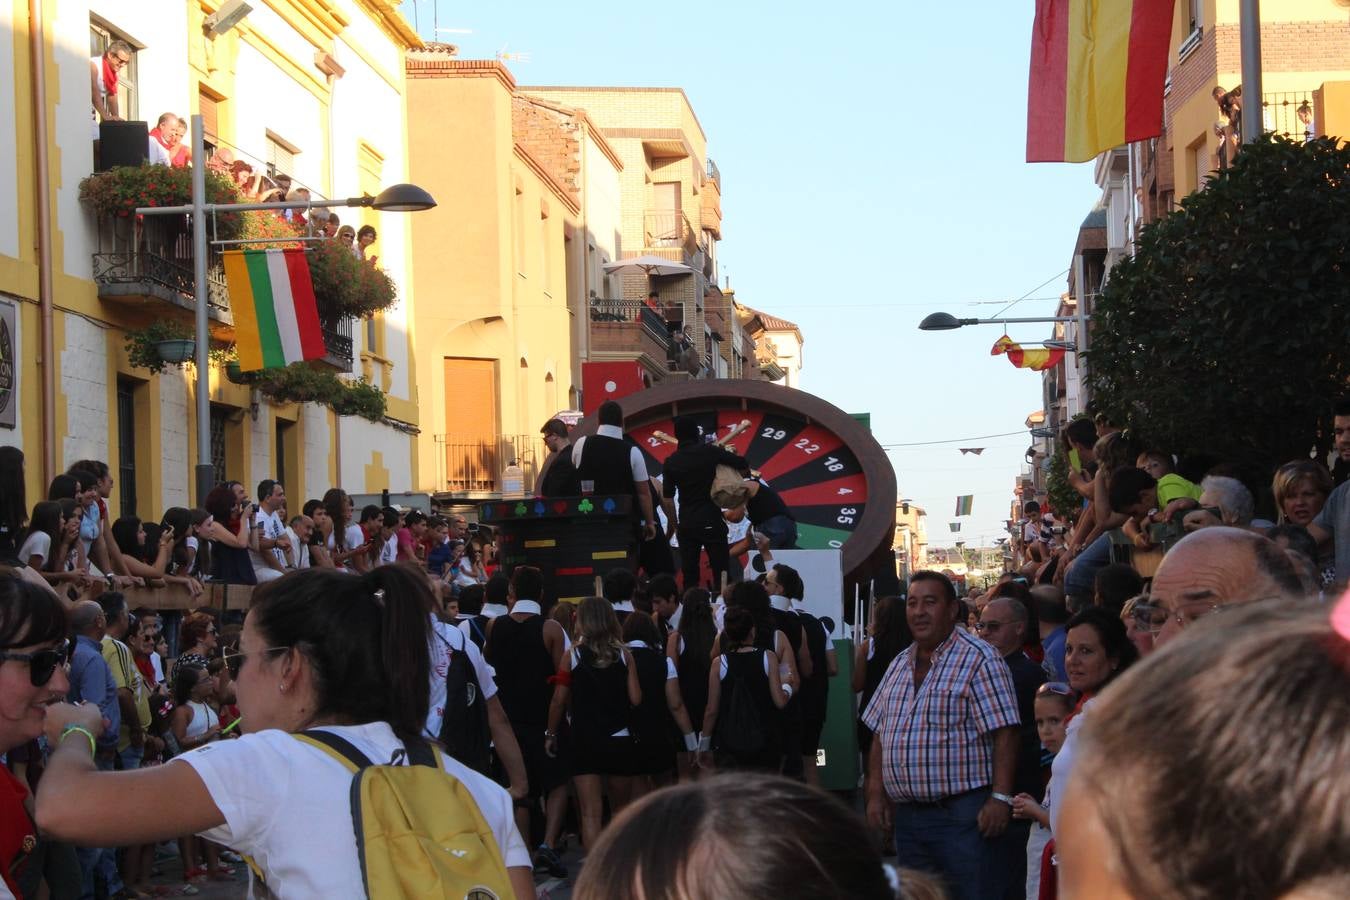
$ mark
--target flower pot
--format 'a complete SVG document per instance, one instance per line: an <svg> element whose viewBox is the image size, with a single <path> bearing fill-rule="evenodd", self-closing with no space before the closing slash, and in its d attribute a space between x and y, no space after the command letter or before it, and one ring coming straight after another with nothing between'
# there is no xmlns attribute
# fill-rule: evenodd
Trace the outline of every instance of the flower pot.
<svg viewBox="0 0 1350 900"><path fill-rule="evenodd" d="M155 342L156 351L162 361L172 364L181 364L192 360L195 352L195 341L191 339L174 339Z"/></svg>
<svg viewBox="0 0 1350 900"><path fill-rule="evenodd" d="M228 381L235 384L244 384L245 380L238 360L229 360L225 366L225 373Z"/></svg>

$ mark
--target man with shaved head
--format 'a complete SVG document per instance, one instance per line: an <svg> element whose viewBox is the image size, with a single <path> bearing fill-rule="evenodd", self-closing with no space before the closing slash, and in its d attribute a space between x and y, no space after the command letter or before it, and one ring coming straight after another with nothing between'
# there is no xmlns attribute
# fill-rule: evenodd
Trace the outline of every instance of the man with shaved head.
<svg viewBox="0 0 1350 900"><path fill-rule="evenodd" d="M107 620L104 609L96 601L86 600L75 604L71 611L71 625L75 638L69 673L70 691L68 698L71 702L97 705L106 723L96 756L96 762L100 770L110 771L114 768L121 718L117 687L110 668L103 655L101 643L107 631ZM76 847L76 854L80 862L83 896L94 896L95 878L96 873L104 879L110 896L124 888L117 870L115 852L109 848Z"/></svg>
<svg viewBox="0 0 1350 900"><path fill-rule="evenodd" d="M1026 640L1028 614L1024 605L1013 597L996 597L985 606L975 627L978 634L1002 656L1011 673L1021 721L1014 778L1013 797L1025 792L1033 796L1042 788L1040 757L1040 742L1035 719L1035 697L1038 689L1046 680L1045 671L1022 651ZM1003 835L991 841L988 897L1019 897L1026 888L1026 848L1032 823L1029 819L1013 818Z"/></svg>
<svg viewBox="0 0 1350 900"><path fill-rule="evenodd" d="M1176 637L1190 623L1211 612L1230 605L1280 597L1302 597L1305 591L1292 560L1278 545L1263 536L1241 528L1217 526L1197 531L1185 537L1166 555L1153 580L1150 594L1152 604L1161 608L1167 617L1155 641L1158 646Z"/></svg>

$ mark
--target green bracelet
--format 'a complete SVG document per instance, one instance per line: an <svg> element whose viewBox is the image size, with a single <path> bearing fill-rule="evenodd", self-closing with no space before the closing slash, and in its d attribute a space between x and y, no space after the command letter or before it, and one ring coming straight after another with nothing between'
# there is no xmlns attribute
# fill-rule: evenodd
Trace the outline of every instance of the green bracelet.
<svg viewBox="0 0 1350 900"><path fill-rule="evenodd" d="M83 735L88 739L91 750L91 757L96 755L96 741L94 736L91 731L81 726L75 725L67 725L62 731L59 739L58 744L62 744L67 736L73 733L79 733Z"/></svg>

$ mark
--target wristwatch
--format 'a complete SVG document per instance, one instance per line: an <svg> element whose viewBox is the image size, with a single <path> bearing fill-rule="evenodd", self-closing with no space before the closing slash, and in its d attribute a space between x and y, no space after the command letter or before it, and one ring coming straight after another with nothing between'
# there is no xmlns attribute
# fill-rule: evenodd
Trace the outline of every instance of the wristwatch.
<svg viewBox="0 0 1350 900"><path fill-rule="evenodd" d="M992 798L1008 805L1012 806L1014 802L1013 798L1007 794L996 792L992 792L991 795Z"/></svg>

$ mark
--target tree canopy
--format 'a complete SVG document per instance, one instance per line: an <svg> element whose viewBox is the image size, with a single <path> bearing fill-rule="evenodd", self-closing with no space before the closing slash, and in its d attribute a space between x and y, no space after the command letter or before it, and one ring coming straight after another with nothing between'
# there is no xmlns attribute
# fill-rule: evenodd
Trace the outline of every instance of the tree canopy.
<svg viewBox="0 0 1350 900"><path fill-rule="evenodd" d="M1209 455L1232 463L1255 478L1266 478L1275 465L1330 448L1330 405L1350 385L1350 146L1340 148L1333 137L1301 143L1269 135L1242 149L1231 169L1214 174L1206 186L1181 201L1180 208L1142 230L1133 255L1113 267L1094 308L1088 361L1094 406L1147 441L1173 453Z"/></svg>

